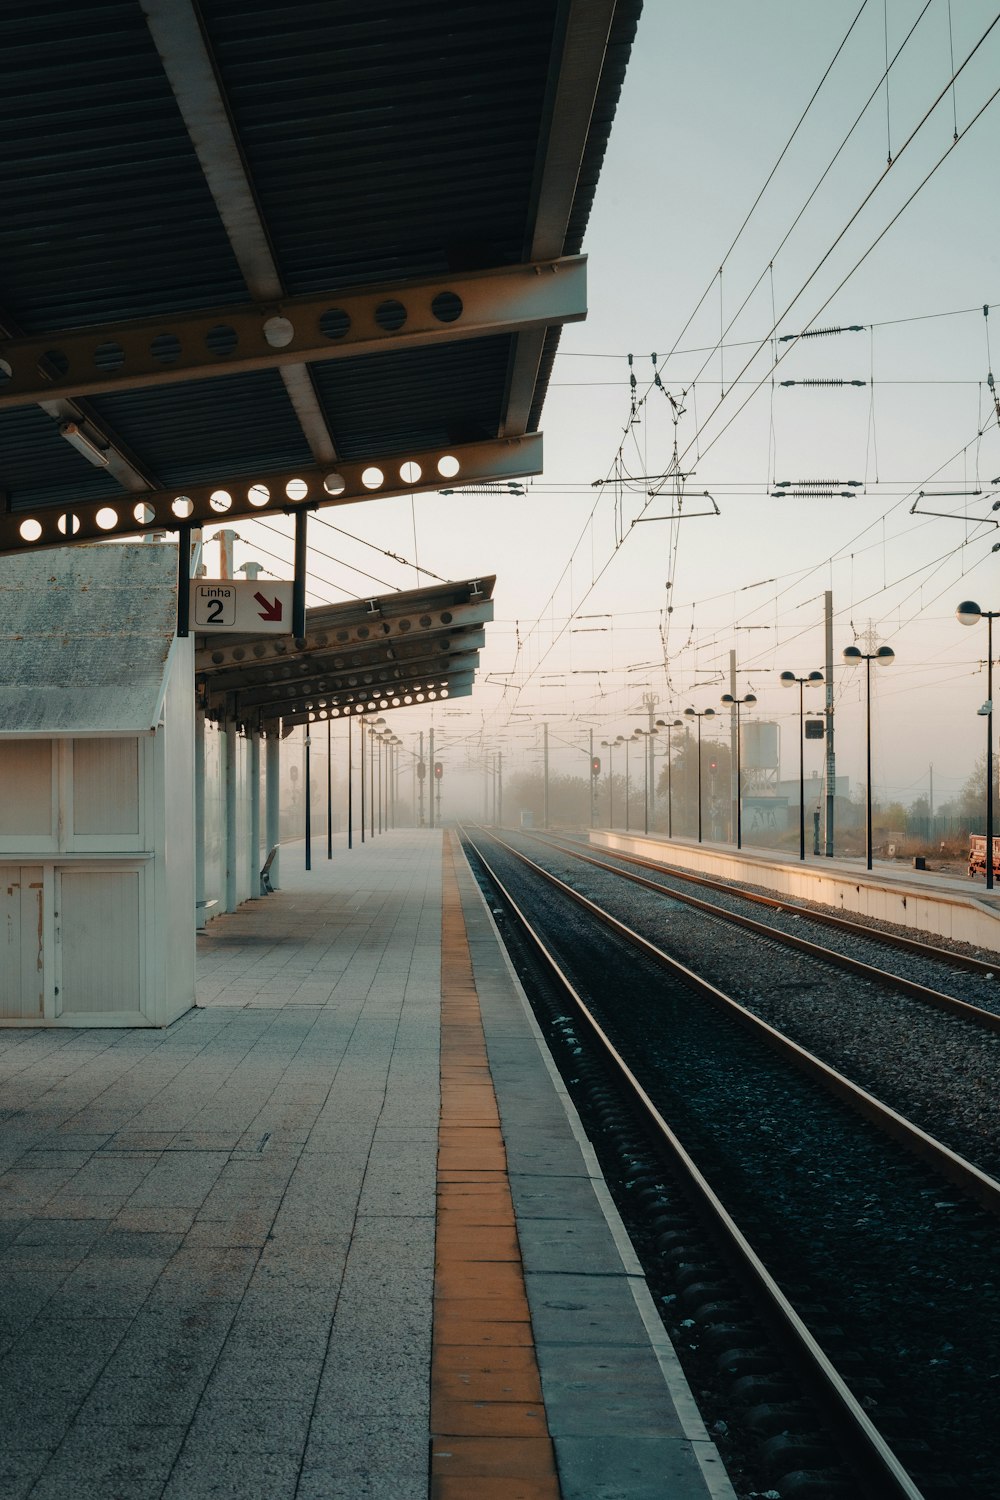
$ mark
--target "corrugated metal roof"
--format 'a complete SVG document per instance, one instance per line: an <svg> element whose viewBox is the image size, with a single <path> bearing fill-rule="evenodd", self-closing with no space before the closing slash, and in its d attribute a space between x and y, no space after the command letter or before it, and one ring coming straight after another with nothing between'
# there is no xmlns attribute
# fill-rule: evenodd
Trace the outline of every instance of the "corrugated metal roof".
<svg viewBox="0 0 1000 1500"><path fill-rule="evenodd" d="M185 312L302 293L306 295L528 261L567 26L574 15L612 18L607 53L593 25L597 85L579 173L568 165L559 188L569 210L563 254L579 250L642 0L324 0L200 0L194 10L156 0L7 0L0 16L0 324L28 335L147 317L175 319ZM377 459L443 443L510 435L505 420L518 334L459 341L310 365L319 418L344 456ZM293 410L280 375L274 370L138 388L89 400L103 442L121 442L153 489L283 470L316 454L316 426ZM17 511L116 496L120 485L59 438L60 416L33 409L0 412L0 487ZM205 117L194 123L146 10L167 29L194 14L207 51ZM256 221L253 234L273 262L274 294L251 289L248 252L219 201L220 180L237 193L235 222ZM559 332L551 330L534 384L528 430L536 428ZM214 181L205 164L214 133L232 136Z"/></svg>
<svg viewBox="0 0 1000 1500"><path fill-rule="evenodd" d="M177 554L174 544L141 543L82 546L0 558L0 736L69 735L139 733L155 728L175 633Z"/></svg>

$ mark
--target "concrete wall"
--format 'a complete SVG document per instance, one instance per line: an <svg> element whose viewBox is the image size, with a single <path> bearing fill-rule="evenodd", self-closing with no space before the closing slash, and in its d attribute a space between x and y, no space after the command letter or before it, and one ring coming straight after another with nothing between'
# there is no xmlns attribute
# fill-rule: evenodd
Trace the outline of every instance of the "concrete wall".
<svg viewBox="0 0 1000 1500"><path fill-rule="evenodd" d="M876 869L872 874L841 861L798 863L732 849L599 830L590 832L590 842L598 848L635 854L697 873L758 886L774 894L822 903L849 914L856 913L918 931L1000 952L1000 918L995 909L977 897L973 888L964 894L959 881L946 876L936 881L933 873L904 875L900 872Z"/></svg>

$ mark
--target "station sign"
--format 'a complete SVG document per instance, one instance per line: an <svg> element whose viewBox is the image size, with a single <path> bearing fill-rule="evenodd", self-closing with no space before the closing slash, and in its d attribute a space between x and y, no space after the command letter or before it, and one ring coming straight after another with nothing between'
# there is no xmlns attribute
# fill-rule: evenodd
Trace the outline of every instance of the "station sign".
<svg viewBox="0 0 1000 1500"><path fill-rule="evenodd" d="M293 585L292 581L209 579L191 580L189 629L199 632L226 632L246 634L264 633L291 634Z"/></svg>

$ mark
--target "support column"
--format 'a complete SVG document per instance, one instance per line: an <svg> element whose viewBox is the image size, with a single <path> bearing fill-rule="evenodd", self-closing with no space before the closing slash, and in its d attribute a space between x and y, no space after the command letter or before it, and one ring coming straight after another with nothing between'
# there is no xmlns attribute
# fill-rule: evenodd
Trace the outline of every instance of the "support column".
<svg viewBox="0 0 1000 1500"><path fill-rule="evenodd" d="M432 726L429 731L429 759L431 782L429 793L429 825L432 829L435 825L434 788L434 730Z"/></svg>
<svg viewBox="0 0 1000 1500"><path fill-rule="evenodd" d="M205 885L205 743L206 723L204 711L196 707L194 729L194 796L195 818L195 876L197 925L202 926L204 908L202 904L207 900Z"/></svg>
<svg viewBox="0 0 1000 1500"><path fill-rule="evenodd" d="M825 687L826 749L825 765L826 779L826 814L825 857L833 857L836 783L836 766L834 744L834 693L833 670L833 591L825 591L825 636L826 658Z"/></svg>
<svg viewBox="0 0 1000 1500"><path fill-rule="evenodd" d="M262 863L260 856L261 832L260 766L260 730L252 729L249 736L250 821L249 884L251 899L257 898L260 894L260 871Z"/></svg>
<svg viewBox="0 0 1000 1500"><path fill-rule="evenodd" d="M278 890L280 886L280 792L280 734L276 726L267 736L265 756L266 840L268 854L273 849L278 849L270 868L269 877L273 889Z"/></svg>
<svg viewBox="0 0 1000 1500"><path fill-rule="evenodd" d="M224 733L225 761L225 817L224 838L225 860L225 910L233 913L238 907L236 806L237 802L237 733L235 721L227 717Z"/></svg>

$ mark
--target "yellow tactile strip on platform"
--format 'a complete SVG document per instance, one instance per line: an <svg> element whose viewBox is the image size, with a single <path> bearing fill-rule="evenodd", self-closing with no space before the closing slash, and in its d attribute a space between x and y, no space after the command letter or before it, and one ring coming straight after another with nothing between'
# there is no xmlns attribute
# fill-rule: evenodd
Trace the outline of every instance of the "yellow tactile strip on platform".
<svg viewBox="0 0 1000 1500"><path fill-rule="evenodd" d="M437 1184L438 1201L431 1399L431 1500L559 1500L560 1492L541 1393L503 1143L449 836L443 847L441 1062L441 1108Z"/></svg>

